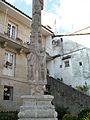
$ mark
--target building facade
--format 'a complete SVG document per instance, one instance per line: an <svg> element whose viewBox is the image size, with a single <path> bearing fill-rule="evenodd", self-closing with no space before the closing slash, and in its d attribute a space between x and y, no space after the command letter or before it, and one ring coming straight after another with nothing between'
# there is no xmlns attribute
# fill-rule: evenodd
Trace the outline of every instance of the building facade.
<svg viewBox="0 0 90 120"><path fill-rule="evenodd" d="M16 8L10 4L3 0L1 0L0 3L0 110L19 110L19 108L22 103L21 98L19 98L23 95L29 94L29 86L27 77L28 75L27 57L29 50L30 39L31 31L31 25L32 19L24 13ZM42 25L41 31L42 33L42 45L45 49L46 45L46 41L49 40L50 36L54 33Z"/></svg>
<svg viewBox="0 0 90 120"><path fill-rule="evenodd" d="M62 81L66 84L75 88L82 91L83 92L89 95L90 95L90 48L89 44L90 36L88 33L90 33L90 27L87 27L87 28L80 31L73 33L78 35L67 36L59 37L52 38L54 39L51 42L51 46L49 48L48 52L51 57L51 58L47 64L47 68L49 72L49 75L56 79L58 79ZM52 53L51 55L50 49L51 49ZM84 35L79 35L82 34ZM53 69L50 69L51 68Z"/></svg>

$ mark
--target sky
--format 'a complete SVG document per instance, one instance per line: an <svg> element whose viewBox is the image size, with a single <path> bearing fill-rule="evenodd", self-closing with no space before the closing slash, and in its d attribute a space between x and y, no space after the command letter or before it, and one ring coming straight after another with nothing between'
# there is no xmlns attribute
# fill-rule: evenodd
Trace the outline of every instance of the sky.
<svg viewBox="0 0 90 120"><path fill-rule="evenodd" d="M75 31L79 30L85 27L90 26L90 0L44 0L44 9L42 11L42 24L46 26L47 25L49 25L56 34L60 34L60 33L64 34L71 33ZM6 0L6 1L11 3L12 5L16 6L16 7L24 12L31 17L32 17L32 0Z"/></svg>

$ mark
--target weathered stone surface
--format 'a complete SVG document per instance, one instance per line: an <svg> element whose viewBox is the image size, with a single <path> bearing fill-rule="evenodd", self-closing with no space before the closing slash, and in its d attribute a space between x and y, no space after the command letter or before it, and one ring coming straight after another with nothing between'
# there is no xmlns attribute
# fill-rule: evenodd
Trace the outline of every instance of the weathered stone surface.
<svg viewBox="0 0 90 120"><path fill-rule="evenodd" d="M31 42L29 50L31 52L28 55L28 78L30 85L30 94L32 95L39 94L43 95L44 93L44 89L47 82L46 79L46 58L45 49L42 48L41 30L41 11L43 7L43 0L33 0L32 15L32 22L31 29L32 27L31 38Z"/></svg>
<svg viewBox="0 0 90 120"><path fill-rule="evenodd" d="M90 96L88 96L76 90L70 86L66 85L62 82L59 82L61 81L55 79L51 77L48 77L47 81L47 85L50 86L50 91L48 92L52 93L50 94L54 96L53 103L56 107L61 108L62 108L62 107L66 109L67 107L67 111L68 111L72 114L74 115L80 113L80 111L84 110L82 109L87 109L89 108L90 110Z"/></svg>
<svg viewBox="0 0 90 120"><path fill-rule="evenodd" d="M52 120L56 120L57 112L56 114L54 106L51 104L51 102L53 98L53 96L47 95L25 95L27 96L22 96L23 102L23 106L21 106L19 114L18 114L20 118L20 120L29 120L27 119L35 120L33 119L39 120L37 119L43 120L47 120L45 119Z"/></svg>
<svg viewBox="0 0 90 120"><path fill-rule="evenodd" d="M23 106L21 106L20 111L18 115L20 119L18 120L56 120L57 114L54 107L51 103L53 97L48 95L44 95L45 88L46 82L47 84L46 77L46 62L45 49L42 48L41 31L41 11L43 8L43 0L33 0L32 20L32 24L31 41L29 52L30 52L28 56L28 77L30 88L30 95L28 95L22 96L23 102Z"/></svg>

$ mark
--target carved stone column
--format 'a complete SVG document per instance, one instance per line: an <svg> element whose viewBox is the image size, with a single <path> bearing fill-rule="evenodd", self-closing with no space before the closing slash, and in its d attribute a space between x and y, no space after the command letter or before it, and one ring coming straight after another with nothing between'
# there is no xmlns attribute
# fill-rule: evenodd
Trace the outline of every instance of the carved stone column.
<svg viewBox="0 0 90 120"><path fill-rule="evenodd" d="M30 87L30 95L28 95L22 96L23 102L23 106L20 107L20 111L18 115L20 119L18 120L57 120L56 115L57 117L57 113L55 111L54 107L51 103L53 96L48 95L44 95L45 85L47 84L46 75L46 57L45 48L42 48L41 30L41 11L43 8L43 0L33 0L32 15L32 22L31 29L32 27L31 37L31 41L29 51L28 58L28 79Z"/></svg>
<svg viewBox="0 0 90 120"><path fill-rule="evenodd" d="M30 50L29 48L30 52L30 54L28 56L28 78L30 85L30 93L31 95L40 94L38 95L42 94L40 95L44 94L44 89L47 82L46 79L46 59L45 48L42 48L41 30L41 10L43 7L43 0L33 0L32 15L32 22L31 29L32 27L31 38Z"/></svg>

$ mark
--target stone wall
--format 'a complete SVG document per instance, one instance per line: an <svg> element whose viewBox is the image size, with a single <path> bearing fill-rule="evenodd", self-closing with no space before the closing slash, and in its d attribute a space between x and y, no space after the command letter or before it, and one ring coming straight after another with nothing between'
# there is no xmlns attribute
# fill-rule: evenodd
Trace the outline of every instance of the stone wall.
<svg viewBox="0 0 90 120"><path fill-rule="evenodd" d="M65 85L65 84L58 80L53 79L52 77L48 77L48 80L47 81L48 87L50 94L54 96L53 103L56 107L62 107L67 108L68 111L70 111L70 113L75 114L79 113L81 110L88 108L90 108L90 96L88 96L79 92L70 86Z"/></svg>
<svg viewBox="0 0 90 120"><path fill-rule="evenodd" d="M3 100L4 94L4 85L0 85L0 110L3 111L17 111L15 110L19 111L21 104L22 106L22 101L21 97L22 95L26 95L29 94L29 86L27 82L26 83L24 82L11 80L9 79L10 80L5 79L7 80L2 79L7 82L6 83L5 86L7 83L12 84L13 90L13 99L11 100Z"/></svg>

